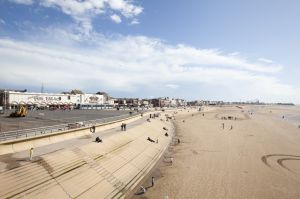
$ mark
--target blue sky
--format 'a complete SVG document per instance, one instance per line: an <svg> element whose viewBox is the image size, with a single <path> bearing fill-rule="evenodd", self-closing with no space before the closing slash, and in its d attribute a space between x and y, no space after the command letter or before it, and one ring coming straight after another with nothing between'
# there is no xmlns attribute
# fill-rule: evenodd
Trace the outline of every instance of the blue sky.
<svg viewBox="0 0 300 199"><path fill-rule="evenodd" d="M1 64L0 87L11 88L27 88L32 91L39 91L43 82L46 91L57 92L78 88L87 92L106 91L114 96L145 97L170 96L191 99L203 99L233 101L258 99L267 102L291 102L300 103L299 76L300 72L298 56L300 41L300 2L295 0L283 1L277 0L253 1L237 0L218 1L214 0L209 1L191 0L187 1L173 0L130 1L126 0L86 0L82 1L72 0L9 0L0 2L0 58Z"/></svg>

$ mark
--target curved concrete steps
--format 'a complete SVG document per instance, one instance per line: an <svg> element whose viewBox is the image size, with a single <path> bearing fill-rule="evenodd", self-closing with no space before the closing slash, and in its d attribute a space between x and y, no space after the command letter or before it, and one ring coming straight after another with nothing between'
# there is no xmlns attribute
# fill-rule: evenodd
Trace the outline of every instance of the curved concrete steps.
<svg viewBox="0 0 300 199"><path fill-rule="evenodd" d="M170 122L163 122L158 119L156 119L121 133L104 139L102 144L93 142L82 146L78 148L68 149L41 156L37 160L30 163L11 170L0 173L0 188L1 186L0 198L67 198L122 198L139 183L142 178L149 172L160 158L170 142L171 135L168 137L164 136L165 131L161 128L167 127L171 133L173 127ZM154 140L158 139L159 143L152 143L146 140L148 136Z"/></svg>

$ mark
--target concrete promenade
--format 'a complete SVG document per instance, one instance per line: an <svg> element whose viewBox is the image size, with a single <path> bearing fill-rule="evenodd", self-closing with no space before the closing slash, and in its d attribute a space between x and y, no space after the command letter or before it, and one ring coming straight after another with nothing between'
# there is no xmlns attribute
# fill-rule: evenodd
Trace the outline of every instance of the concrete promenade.
<svg viewBox="0 0 300 199"><path fill-rule="evenodd" d="M127 125L127 131L120 131L119 127L76 138L34 149L34 157L33 161L29 162L29 151L22 151L17 153L4 155L0 156L0 198L108 198L122 198L134 188L153 167L162 155L170 142L174 129L171 121L166 121L163 112L160 118L151 119L150 123L146 120L148 116L142 118ZM98 143L94 142L96 135L103 139L103 143ZM156 141L158 138L158 143L147 141L148 137ZM164 136L165 132L168 132L169 136ZM168 130L163 130L165 126Z"/></svg>

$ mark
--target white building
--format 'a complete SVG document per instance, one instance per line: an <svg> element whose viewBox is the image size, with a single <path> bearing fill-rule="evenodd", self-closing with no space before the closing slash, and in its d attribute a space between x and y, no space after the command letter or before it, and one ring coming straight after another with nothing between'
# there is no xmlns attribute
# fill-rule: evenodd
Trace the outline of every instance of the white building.
<svg viewBox="0 0 300 199"><path fill-rule="evenodd" d="M186 106L187 104L186 100L182 99L171 99L170 106L175 107L182 106Z"/></svg>
<svg viewBox="0 0 300 199"><path fill-rule="evenodd" d="M93 94L65 94L43 93L26 92L10 91L3 91L3 89L0 93L0 106L5 106L10 109L18 106L19 105L25 105L31 107L55 107L70 106L75 107L84 105L88 105L91 108L100 106L105 104L104 97L103 95Z"/></svg>
<svg viewBox="0 0 300 199"><path fill-rule="evenodd" d="M77 104L79 109L101 109L106 107L104 97L103 95L95 94L77 94L80 95L80 103Z"/></svg>
<svg viewBox="0 0 300 199"><path fill-rule="evenodd" d="M81 99L80 104L104 104L104 97L103 95L93 94L81 94L80 97Z"/></svg>

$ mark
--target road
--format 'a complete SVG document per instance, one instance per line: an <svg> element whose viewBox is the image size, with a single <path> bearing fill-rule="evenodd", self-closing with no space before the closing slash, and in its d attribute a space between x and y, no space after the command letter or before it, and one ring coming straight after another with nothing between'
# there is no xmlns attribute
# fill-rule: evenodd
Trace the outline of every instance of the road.
<svg viewBox="0 0 300 199"><path fill-rule="evenodd" d="M52 111L46 110L39 110L37 111L28 111L28 116L19 118L12 118L8 117L8 113L4 115L0 115L0 132L12 131L17 130L33 128L55 125L66 123L71 123L75 122L82 121L92 120L118 116L120 115L129 114L129 110L119 110L121 111L113 110L73 110L69 111L59 110Z"/></svg>

